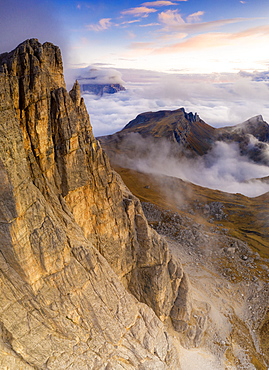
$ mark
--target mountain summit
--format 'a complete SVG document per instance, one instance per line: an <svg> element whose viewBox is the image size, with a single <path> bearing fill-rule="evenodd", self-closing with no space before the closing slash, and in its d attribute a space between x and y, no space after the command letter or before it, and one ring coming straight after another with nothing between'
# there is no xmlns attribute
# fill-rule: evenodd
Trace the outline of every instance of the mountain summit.
<svg viewBox="0 0 269 370"><path fill-rule="evenodd" d="M215 129L204 122L200 118L196 113L186 113L184 107L174 111L165 110L156 112L149 112L140 114L133 120L128 123L118 135L126 135L132 132L135 133L139 133L142 137L163 138L170 140L168 141L178 143L180 147L201 155L207 151L210 148L215 136Z"/></svg>
<svg viewBox="0 0 269 370"><path fill-rule="evenodd" d="M207 124L199 117L197 113L187 113L183 107L174 111L164 110L156 112L148 112L140 114L133 120L128 123L122 130L112 135L101 137L100 140L106 149L111 152L117 148L122 141L127 139L132 132L140 135L144 138L150 138L157 142L164 139L171 143L173 148L173 152L190 157L198 155L203 156L219 141L227 143L238 143L241 154L247 156L256 162L269 165L269 156L267 155L269 146L269 125L263 119L261 115L252 118L238 125L220 128L215 128ZM125 144L122 148L128 150Z"/></svg>

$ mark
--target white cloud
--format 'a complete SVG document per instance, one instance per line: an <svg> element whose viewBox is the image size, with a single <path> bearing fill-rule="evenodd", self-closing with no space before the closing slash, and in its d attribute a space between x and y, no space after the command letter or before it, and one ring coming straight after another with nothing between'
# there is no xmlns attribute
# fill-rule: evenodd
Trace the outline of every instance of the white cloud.
<svg viewBox="0 0 269 370"><path fill-rule="evenodd" d="M94 66L92 67L88 67L76 70L73 70L72 74L69 73L69 78L74 79L72 80L78 79L79 83L82 84L124 84L124 82L122 78L122 74L118 70L111 68L98 68L98 66Z"/></svg>
<svg viewBox="0 0 269 370"><path fill-rule="evenodd" d="M259 114L263 115L264 119L269 123L268 87L266 81L253 81L251 76L246 77L239 74L184 75L179 73L168 74L142 70L119 70L122 75L123 84L128 90L112 95L107 95L100 99L90 95L85 95L85 99L90 115L95 135L99 136L113 133L121 129L131 120L135 118L137 114L148 111L157 111L163 109L176 109L183 107L188 111L197 112L205 122L215 127L235 125ZM112 75L117 75L114 69ZM111 114L113 114L113 120L111 120ZM108 73L103 71L104 76ZM72 80L76 79L74 74Z"/></svg>
<svg viewBox="0 0 269 370"><path fill-rule="evenodd" d="M132 153L140 153L140 156L133 158L129 158L126 154L117 156L117 163L136 170L142 172L175 177L205 187L219 190L230 193L240 193L250 197L258 196L269 191L269 184L252 178L259 178L269 176L269 167L264 165L259 165L251 161L246 157L240 155L238 144L229 144L222 142L217 142L212 151L205 155L206 156L191 159L187 158L181 158L174 156L171 142L164 140L156 142L149 138L143 138L140 134L134 133L127 136L121 145L132 147Z"/></svg>
<svg viewBox="0 0 269 370"><path fill-rule="evenodd" d="M201 16L203 16L205 12L203 11L198 11L194 13L189 15L187 18L187 22L191 23L196 22L200 22L201 20Z"/></svg>
<svg viewBox="0 0 269 370"><path fill-rule="evenodd" d="M162 100L158 101L151 99L146 99L142 97L138 91L140 87L137 87L133 90L124 91L111 95L105 95L101 98L88 94L84 94L84 99L89 112L95 136L99 136L111 134L122 129L126 124L140 113L146 111L156 111L164 108ZM177 109L175 105L170 108Z"/></svg>
<svg viewBox="0 0 269 370"><path fill-rule="evenodd" d="M91 31L95 31L97 32L102 31L108 29L112 26L111 19L112 18L103 18L102 20L101 18L97 24L90 24L86 26L87 29Z"/></svg>

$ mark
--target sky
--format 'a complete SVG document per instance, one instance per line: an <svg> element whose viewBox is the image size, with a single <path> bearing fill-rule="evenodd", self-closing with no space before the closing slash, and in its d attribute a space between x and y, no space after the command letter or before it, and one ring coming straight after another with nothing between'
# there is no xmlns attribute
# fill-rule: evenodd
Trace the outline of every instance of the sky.
<svg viewBox="0 0 269 370"><path fill-rule="evenodd" d="M162 72L178 71L184 73L236 72L242 70L251 71L255 70L263 71L268 69L269 9L269 0L163 0L149 1L119 0L101 1L45 0L41 1L31 0L1 0L0 26L1 30L0 52L8 51L27 38L36 37L42 41L50 41L59 45L63 51L66 67L98 63L114 65L118 68L128 68L151 69Z"/></svg>
<svg viewBox="0 0 269 370"><path fill-rule="evenodd" d="M175 71L200 73L223 72L232 72L242 70L264 70L268 68L269 4L268 0L251 0L247 1L231 0L224 1L194 0L177 1L154 1L144 2L132 1L96 2L96 5L84 3L78 5L79 12L92 13L92 18L85 17L85 28L79 30L73 36L73 41L80 52L81 62L89 58L94 62L112 63L121 68L135 68L152 69L164 72ZM94 56L90 49L95 48ZM86 27L88 34L84 33Z"/></svg>

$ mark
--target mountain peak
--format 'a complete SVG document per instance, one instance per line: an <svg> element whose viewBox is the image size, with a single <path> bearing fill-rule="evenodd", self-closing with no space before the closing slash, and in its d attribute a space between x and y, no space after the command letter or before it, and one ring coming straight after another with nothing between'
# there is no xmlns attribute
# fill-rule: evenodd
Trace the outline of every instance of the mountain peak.
<svg viewBox="0 0 269 370"><path fill-rule="evenodd" d="M201 120L197 113L193 114L192 112L188 113L187 113L183 107L175 110L162 110L155 112L151 111L139 114L135 119L131 121L125 126L123 130L133 128L151 121L153 120L156 122L162 121L165 117L171 117L175 116L175 122L179 120L185 119L191 123L197 122Z"/></svg>
<svg viewBox="0 0 269 370"><path fill-rule="evenodd" d="M237 139L235 140L239 141L239 136L251 135L253 136L261 142L269 142L269 127L268 123L264 121L262 115L257 115L241 123L234 126L220 128L219 131L222 135L237 135Z"/></svg>
<svg viewBox="0 0 269 370"><path fill-rule="evenodd" d="M193 114L192 112L188 113L185 113L185 118L191 122L197 122L201 119L200 118L197 113Z"/></svg>
<svg viewBox="0 0 269 370"><path fill-rule="evenodd" d="M262 124L260 123L268 125L264 120L262 115L257 115L255 116L250 118L246 121L241 124L257 125Z"/></svg>
<svg viewBox="0 0 269 370"><path fill-rule="evenodd" d="M162 139L166 139L175 145L175 149L180 151L201 155L208 151L211 147L215 133L215 129L201 120L197 113L187 113L183 107L176 110L163 110L155 112L147 112L140 114L133 120L128 123L120 132L110 136L109 140L113 141L113 137L117 141L119 136L125 135L131 133L138 133L143 137L151 137L157 140ZM104 142L105 139L101 141Z"/></svg>
<svg viewBox="0 0 269 370"><path fill-rule="evenodd" d="M63 75L63 66L60 48L46 41L43 45L36 39L28 39L22 43L16 48L10 52L1 54L0 57L0 73L3 73L7 79L12 76L12 84L14 85L11 91L11 99L16 109L17 108L24 109L39 100L41 100L48 96L51 91L60 87L65 87L65 83ZM0 102L5 105L9 102Z"/></svg>

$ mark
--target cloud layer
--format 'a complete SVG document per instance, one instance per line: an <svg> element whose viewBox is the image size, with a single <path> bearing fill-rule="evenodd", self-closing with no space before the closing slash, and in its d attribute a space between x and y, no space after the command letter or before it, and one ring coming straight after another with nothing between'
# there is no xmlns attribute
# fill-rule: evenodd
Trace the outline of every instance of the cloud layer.
<svg viewBox="0 0 269 370"><path fill-rule="evenodd" d="M204 121L215 127L231 126L245 121L251 117L261 114L268 122L269 115L268 92L268 75L259 73L218 74L204 75L186 75L178 73L168 74L142 70L120 70L126 90L113 95L105 94L102 98L86 93L84 97L90 116L95 136L111 134L122 129L127 123L141 113L148 111L156 111L165 109L172 110L183 107L189 112L197 112ZM245 157L241 157L237 146L220 143L204 159L192 162L184 161L179 164L169 155L169 147L163 145L162 150L153 148L152 153L146 160L129 164L141 171L160 173L181 178L203 186L229 192L239 192L249 196L256 196L269 190L269 185L255 180L248 183L244 182L254 178L265 177L269 175L269 168L251 162ZM111 69L102 69L103 76L110 75ZM149 143L144 143L139 140L134 140L143 146L150 147Z"/></svg>
<svg viewBox="0 0 269 370"><path fill-rule="evenodd" d="M215 127L229 126L237 124L257 115L262 115L265 121L269 122L269 110L268 97L269 93L268 82L268 74L254 73L194 75L179 73L172 73L168 74L142 70L122 70L104 69L99 72L104 82L111 74L118 75L127 90L113 95L106 95L101 98L87 94L84 97L91 119L95 135L99 136L113 133L121 129L131 120L142 112L166 109L172 110L184 107L186 111L197 112L205 122Z"/></svg>
<svg viewBox="0 0 269 370"><path fill-rule="evenodd" d="M251 161L245 156L240 155L239 147L237 143L228 144L223 142L217 142L211 151L203 157L193 158L180 158L175 156L171 143L164 140L155 142L150 138L143 138L139 133L131 133L122 143L123 147L127 147L132 148L132 153L138 153L138 155L131 158L124 154L117 157L116 162L125 167L131 168L141 172L175 177L205 187L219 190L230 193L240 193L247 196L252 197L258 196L269 191L269 184L256 179L269 176L269 167L264 165L260 165Z"/></svg>
<svg viewBox="0 0 269 370"><path fill-rule="evenodd" d="M111 68L101 69L103 68L98 68L98 66L91 66L93 67L88 67L76 70L72 70L68 71L68 79L78 80L80 84L124 84L124 82L122 78L122 74L118 70Z"/></svg>

